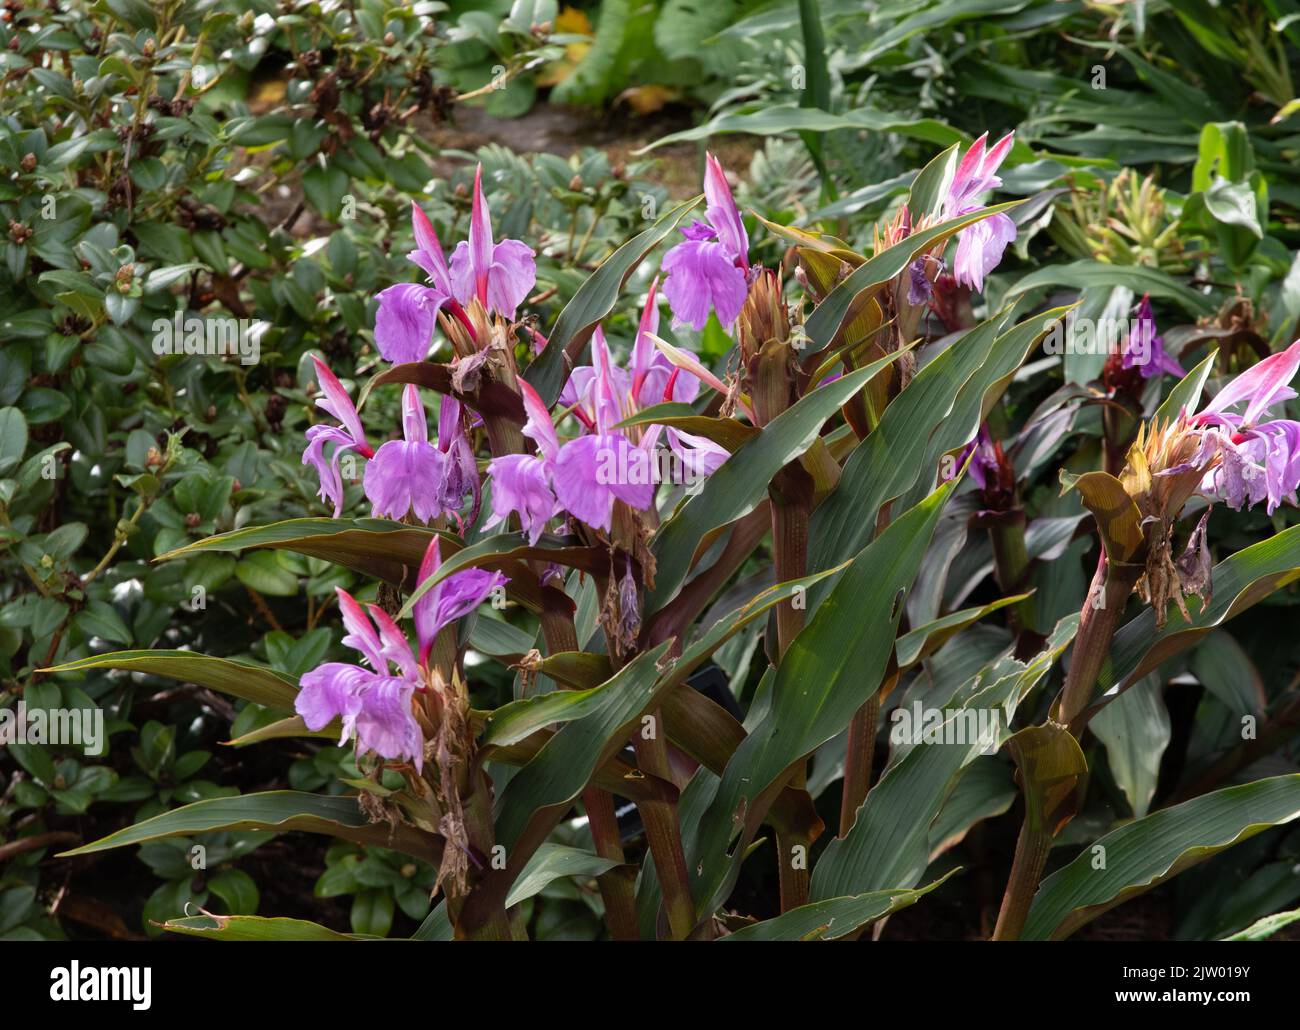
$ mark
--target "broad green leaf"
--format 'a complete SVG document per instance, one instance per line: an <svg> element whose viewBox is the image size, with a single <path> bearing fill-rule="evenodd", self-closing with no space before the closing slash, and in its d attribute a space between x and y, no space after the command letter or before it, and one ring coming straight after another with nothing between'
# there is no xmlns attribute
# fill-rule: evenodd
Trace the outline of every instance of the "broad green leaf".
<svg viewBox="0 0 1300 1030"><path fill-rule="evenodd" d="M1016 206L1019 201L985 208L941 222L937 225L916 232L864 262L828 294L809 316L803 328L810 341L804 351L809 354L820 352L832 343L849 313L867 297L898 276L922 252L940 246L963 229L995 214L1005 212Z"/></svg>
<svg viewBox="0 0 1300 1030"><path fill-rule="evenodd" d="M896 643L896 657L900 669L907 668L931 654L959 632L990 614L1007 606L1019 603L1031 596L1032 592L1002 598L988 604L959 610L925 624L899 637Z"/></svg>
<svg viewBox="0 0 1300 1030"><path fill-rule="evenodd" d="M1194 600L1189 601L1190 623L1175 609L1171 609L1164 628L1156 629L1154 613L1148 608L1121 627L1114 637L1110 651L1099 673L1093 696L1094 706L1104 704L1169 658L1197 644L1208 634L1223 623L1260 602L1270 594L1300 579L1300 526L1294 526L1248 547L1215 565L1212 571L1212 602L1202 610Z"/></svg>
<svg viewBox="0 0 1300 1030"><path fill-rule="evenodd" d="M618 672L603 688L596 688L598 700L583 716L562 726L546 743L536 757L512 777L496 801L497 841L511 852L533 819L547 809L566 808L581 793L598 767L620 750L637 719L653 705L659 680L656 662L668 651L667 643L640 655Z"/></svg>
<svg viewBox="0 0 1300 1030"><path fill-rule="evenodd" d="M785 465L805 452L817 440L822 424L896 357L895 353L812 391L774 419L757 435L744 444L706 480L700 491L688 499L660 529L652 542L656 560L655 585L646 600L646 612L656 611L671 599L684 582L698 546L708 533L747 515L766 497L770 481Z"/></svg>
<svg viewBox="0 0 1300 1030"><path fill-rule="evenodd" d="M918 889L881 890L853 896L828 899L801 906L781 915L741 929L721 940L726 941L780 941L835 940L858 932L881 918L912 905L955 873L955 868L942 878Z"/></svg>
<svg viewBox="0 0 1300 1030"><path fill-rule="evenodd" d="M921 742L907 749L902 759L893 763L870 791L847 836L831 841L814 869L810 896L815 900L918 883L937 848L951 835L951 828L939 815L960 774L988 747L972 729L964 713L997 712L1003 737L1019 702L1044 678L1072 639L1078 619L1073 616L1059 624L1043 650L1028 663L998 657L947 699L935 698L928 702L945 713L943 728L934 740Z"/></svg>
<svg viewBox="0 0 1300 1030"><path fill-rule="evenodd" d="M1050 264L1027 275L1014 284L1004 298L1011 300L1035 289L1046 287L1063 287L1080 290L1089 287L1124 287L1138 294L1146 294L1178 303L1188 313L1194 315L1209 315L1215 307L1208 297L1175 280L1165 272L1139 265L1116 265L1094 260L1086 259L1064 264Z"/></svg>
<svg viewBox="0 0 1300 1030"><path fill-rule="evenodd" d="M297 688L296 679L278 671L246 661L212 657L194 652L177 650L133 650L107 653L78 660L42 671L50 673L75 673L99 669L114 669L145 673L197 684L229 695L283 711L293 711Z"/></svg>
<svg viewBox="0 0 1300 1030"><path fill-rule="evenodd" d="M1172 737L1170 718L1162 696L1162 682L1158 676L1148 675L1095 715L1088 725L1105 746L1109 768L1117 784L1128 800L1136 819L1146 816L1157 786L1161 759Z"/></svg>
<svg viewBox="0 0 1300 1030"><path fill-rule="evenodd" d="M722 776L694 839L688 862L702 914L710 912L725 899L738 867L733 860L744 852L793 766L846 727L858 709L879 689L891 652L906 596L944 505L956 484L955 478L890 525L841 572L837 582L790 646L776 672L766 712L737 749Z"/></svg>
<svg viewBox="0 0 1300 1030"><path fill-rule="evenodd" d="M140 822L86 845L61 853L59 857L87 854L163 838L207 832L237 830L266 830L280 832L299 830L333 836L363 844L394 849L439 864L441 857L441 840L405 824L390 827L387 823L371 823L354 797L324 796L288 790L281 790L199 801Z"/></svg>
<svg viewBox="0 0 1300 1030"><path fill-rule="evenodd" d="M1210 857L1273 826L1289 823L1300 816L1300 774L1291 774L1219 790L1123 825L1100 838L1075 860L1043 881L1033 901L1022 936L1026 940L1062 939L1105 912ZM1105 868L1097 868L1096 855L1105 855Z"/></svg>
<svg viewBox="0 0 1300 1030"><path fill-rule="evenodd" d="M872 538L881 506L902 495L930 489L944 454L973 440L981 420L1040 337L1069 309L1059 308L1042 313L1003 331L1012 314L1009 310L981 324L925 365L886 409L878 426L850 453L838 486L815 511L810 523L809 568L825 569L857 554Z"/></svg>
<svg viewBox="0 0 1300 1030"><path fill-rule="evenodd" d="M160 925L167 931L207 939L227 941L344 941L381 940L385 938L362 934L340 933L314 922L287 917L263 917L247 915L225 915L206 913L202 915L169 920Z"/></svg>

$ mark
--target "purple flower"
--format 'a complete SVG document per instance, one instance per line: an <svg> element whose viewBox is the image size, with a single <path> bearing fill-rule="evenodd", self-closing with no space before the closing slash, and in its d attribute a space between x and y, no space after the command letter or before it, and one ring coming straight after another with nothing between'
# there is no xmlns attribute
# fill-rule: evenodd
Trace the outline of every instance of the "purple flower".
<svg viewBox="0 0 1300 1030"><path fill-rule="evenodd" d="M364 481L366 495L372 502L374 516L401 520L411 511L425 524L443 512L441 485L443 481L446 458L440 449L428 441L426 418L417 387L408 383L403 394L403 441L393 440L381 445L367 466Z"/></svg>
<svg viewBox="0 0 1300 1030"><path fill-rule="evenodd" d="M983 206L979 201L980 195L1003 184L996 173L1012 146L1014 133L1009 133L986 151L987 132L973 143L959 164L943 207L944 220L979 211ZM1014 222L1004 213L998 213L967 227L959 233L953 269L957 281L981 292L985 276L999 264L1006 246L1016 238L1017 232Z"/></svg>
<svg viewBox="0 0 1300 1030"><path fill-rule="evenodd" d="M436 584L414 603L413 612L421 664L426 664L434 642L442 629L473 611L499 587L504 586L509 580L503 573L479 568L468 568L451 575ZM427 549L418 573L418 582L422 584L435 574L441 564L439 538L435 536Z"/></svg>
<svg viewBox="0 0 1300 1030"><path fill-rule="evenodd" d="M371 604L369 618L360 604L342 588L335 588L347 633L342 642L360 652L368 667L343 663L326 663L303 675L294 708L311 731L320 730L336 717L342 720L342 740L355 739L358 751L371 751L388 760L408 760L419 770L423 760L423 736L412 709L412 694L423 687L422 675L406 641L383 610ZM396 676L390 668L391 661L398 663Z"/></svg>
<svg viewBox="0 0 1300 1030"><path fill-rule="evenodd" d="M481 182L482 169L480 164L476 170L469 240L458 243L452 255L450 269L452 292L459 303L468 304L475 296L485 308L511 319L536 282L535 253L522 241L507 239L494 244L488 207L482 195Z"/></svg>
<svg viewBox="0 0 1300 1030"><path fill-rule="evenodd" d="M523 433L538 444L538 456L511 455L495 459L487 466L492 479L492 515L486 526L498 525L513 513L518 515L531 543L536 543L549 519L565 509L588 526L610 531L614 501L621 500L637 510L646 510L653 504L654 486L649 470L649 455L631 453L639 449L621 432L612 429L618 413L609 375L598 363L593 432L561 445L544 402L525 381L518 381L528 418ZM593 340L595 352L607 356L599 330ZM648 470L643 479L630 470L641 468Z"/></svg>
<svg viewBox="0 0 1300 1030"><path fill-rule="evenodd" d="M418 599L413 610L418 646L418 660L404 634L381 608L369 604L369 614L345 589L335 588L346 631L343 643L361 653L363 665L328 662L303 675L294 708L311 731L321 730L336 717L342 720L342 740L355 739L358 751L372 752L386 759L410 761L419 771L424 757L424 738L413 711L414 693L425 690L430 681L428 660L438 632L478 607L494 590L508 581L502 573L470 568L447 576ZM418 581L424 584L440 566L439 540L435 534L420 566Z"/></svg>
<svg viewBox="0 0 1300 1030"><path fill-rule="evenodd" d="M1298 396L1288 385L1300 368L1300 339L1283 352L1273 354L1234 379L1188 422L1191 427L1201 432L1200 448L1187 462L1156 474L1166 476L1209 467L1217 455L1220 461L1207 472L1201 484L1202 491L1238 510L1266 500L1270 516L1282 502L1297 504L1296 490L1300 483L1300 422L1283 418L1260 421L1270 407ZM1244 402L1244 412L1229 411Z"/></svg>
<svg viewBox="0 0 1300 1030"><path fill-rule="evenodd" d="M467 494L473 496L473 505L470 517L471 522L476 518L481 498L481 488L478 470L472 447L463 425L463 405L453 397L444 395L439 412L438 447L444 456L440 486L440 506L448 512L459 512Z"/></svg>
<svg viewBox="0 0 1300 1030"><path fill-rule="evenodd" d="M340 382L324 364L313 355L312 360L316 370L316 378L323 395L316 400L316 405L338 420L339 426L320 424L309 427L306 432L308 444L302 455L302 463L316 467L320 483L319 498L333 502L335 519L341 515L343 500L343 486L339 468L340 460L345 453L354 451L369 459L375 453L367 443L364 431L354 405ZM324 455L325 443L334 443L333 456L327 460Z"/></svg>
<svg viewBox="0 0 1300 1030"><path fill-rule="evenodd" d="M417 246L407 257L426 272L431 286L412 284L398 284L381 291L375 326L375 340L381 356L394 364L421 361L426 357L439 310L453 300L451 278L441 245L431 224L419 206L412 206L412 225Z"/></svg>
<svg viewBox="0 0 1300 1030"><path fill-rule="evenodd" d="M1187 374L1179 363L1165 351L1162 336L1158 334L1148 294L1144 296L1138 307L1134 330L1127 339L1121 357L1121 364L1124 369L1137 367L1143 379L1150 379L1167 373L1181 377Z"/></svg>
<svg viewBox="0 0 1300 1030"><path fill-rule="evenodd" d="M987 489L991 481L996 482L1000 467L997 449L986 424L981 424L976 437L963 450L956 461L959 468L970 457L969 473L974 481L981 490Z"/></svg>
<svg viewBox="0 0 1300 1030"><path fill-rule="evenodd" d="M706 324L710 310L716 309L720 323L729 327L738 317L748 292L748 238L721 166L712 155L707 154L704 186L706 204L705 221L696 220L682 231L687 241L675 245L665 256L662 267L668 275L664 290L674 317L673 326L689 325L699 331Z"/></svg>
<svg viewBox="0 0 1300 1030"><path fill-rule="evenodd" d="M921 257L913 261L909 266L909 284L907 296L908 305L918 306L928 301L933 294L933 287L926 273L925 258Z"/></svg>

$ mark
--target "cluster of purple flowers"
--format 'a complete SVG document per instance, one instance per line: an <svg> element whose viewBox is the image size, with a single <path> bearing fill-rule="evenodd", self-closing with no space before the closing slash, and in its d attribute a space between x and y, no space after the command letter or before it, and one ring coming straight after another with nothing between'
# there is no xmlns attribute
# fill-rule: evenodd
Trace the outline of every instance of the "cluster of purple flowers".
<svg viewBox="0 0 1300 1030"><path fill-rule="evenodd" d="M1269 416L1269 409L1298 395L1289 385L1300 368L1300 340L1285 350L1267 357L1231 381L1211 401L1187 421L1200 435L1200 446L1189 462L1161 474L1171 475L1194 468L1208 470L1201 485L1202 492L1220 499L1236 510L1265 502L1270 516L1282 502L1297 505L1296 489L1300 484L1300 421Z"/></svg>
<svg viewBox="0 0 1300 1030"><path fill-rule="evenodd" d="M709 475L727 458L727 451L708 439L658 424L636 424L634 416L657 403L694 401L702 384L723 392L727 387L688 351L659 340L659 279L649 289L627 367L618 366L598 325L591 339L592 364L574 368L559 398L564 418L571 418L576 434L563 440L543 399L522 379L516 380L534 453L498 454L486 466L491 486L489 528L515 518L533 544L555 519L571 519L610 534L616 502L643 513L655 505L655 482L609 471L645 466L661 447L698 475ZM361 653L363 664L326 663L303 677L297 710L312 730L339 718L358 749L421 766L425 744L413 702L416 694L436 686L428 659L438 632L482 603L506 579L500 574L470 568L451 576L421 597L413 609L418 645L415 652L388 615L374 604L364 608L342 589L338 593L349 645ZM321 396L316 403L333 421L310 426L302 459L319 473L320 495L340 515L345 497L340 464L350 454L367 459L362 485L375 515L430 524L443 520L463 525L467 498L472 522L481 501L481 478L468 432L478 419L451 395L441 398L436 439L431 441L420 389L407 384L402 396L402 438L371 446L349 393L324 364L314 359ZM495 241L478 169L468 239L457 244L448 262L434 228L418 206L411 212L416 248L407 256L425 273L426 283L394 285L380 293L374 338L381 357L395 364L425 361L440 314L463 325L478 348L474 327L494 318L510 324L536 283L535 253L519 240ZM1300 422L1264 417L1271 406L1296 395L1287 385L1300 365L1299 342L1243 373L1198 414L1184 417L1188 431L1199 433L1199 450L1186 467L1206 470L1202 490L1237 507L1267 500L1270 513L1300 486ZM663 289L676 327L703 328L713 312L729 328L739 319L760 268L750 264L748 236L719 161L708 154L704 184L706 209L663 258ZM1014 142L1010 133L989 148L986 134L973 143L961 160L937 216L944 220L979 211L983 194L1002 185L997 173ZM951 274L962 284L979 291L1017 232L1012 219L998 212L959 232ZM1138 368L1143 379L1184 370L1165 350L1145 296L1122 357L1122 368ZM972 477L985 489L1001 463L1000 451L984 429L973 444ZM932 293L924 265L911 268L911 303L923 303ZM419 572L422 583L438 569L439 549L435 536Z"/></svg>

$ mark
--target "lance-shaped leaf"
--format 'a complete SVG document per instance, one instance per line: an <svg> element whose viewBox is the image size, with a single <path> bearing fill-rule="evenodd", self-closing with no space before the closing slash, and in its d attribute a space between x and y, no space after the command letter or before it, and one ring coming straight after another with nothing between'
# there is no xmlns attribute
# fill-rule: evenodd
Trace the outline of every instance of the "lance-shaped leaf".
<svg viewBox="0 0 1300 1030"><path fill-rule="evenodd" d="M944 221L934 226L914 233L863 263L829 293L806 320L804 329L809 341L805 349L805 354L815 354L831 344L852 311L905 270L918 255L932 248L940 246L963 229L995 214L1005 212L1021 203L1017 201L989 207Z"/></svg>
<svg viewBox="0 0 1300 1030"><path fill-rule="evenodd" d="M1032 595L1031 592L1001 598L988 604L959 610L929 622L899 637L896 644L896 657L900 669L905 669L930 655L959 632L990 614L1007 606L1019 603Z"/></svg>
<svg viewBox="0 0 1300 1030"><path fill-rule="evenodd" d="M542 592L536 576L522 560L535 557L545 560L582 562L592 549L572 546L572 541L553 537L541 538L533 550L517 547L518 537L494 536L476 546L472 559L456 559L466 545L456 535L382 519L341 519L309 518L291 520L215 535L161 555L156 562L208 551L231 552L265 548L282 549L330 561L370 577L381 579L407 590L415 589L418 569L433 535L439 536L443 564L439 571L439 579L473 563L504 572L508 579L506 594L534 613L542 609Z"/></svg>
<svg viewBox="0 0 1300 1030"><path fill-rule="evenodd" d="M766 425L762 432L744 444L706 480L699 493L689 498L658 531L652 545L656 559L655 587L646 600L646 612L657 611L674 596L685 579L696 551L708 533L747 515L767 496L769 484L780 469L803 454L816 440L824 422L898 354L881 359L812 391Z"/></svg>
<svg viewBox="0 0 1300 1030"><path fill-rule="evenodd" d="M244 734L231 740L223 742L225 746L240 748L274 739L297 738L317 738L338 741L342 733L341 720L335 719L317 731L309 730L301 716L295 715L277 721Z"/></svg>
<svg viewBox="0 0 1300 1030"><path fill-rule="evenodd" d="M167 931L207 939L225 941L357 941L386 939L375 935L338 932L314 922L294 918L239 915L225 915L206 913L201 915L170 920L157 925Z"/></svg>
<svg viewBox="0 0 1300 1030"><path fill-rule="evenodd" d="M406 824L371 823L354 797L324 796L294 791L282 790L199 801L153 817L80 847L61 853L59 857L87 854L164 838L207 832L241 830L265 830L277 832L300 830L341 838L357 843L394 849L439 865L442 851L442 840Z"/></svg>
<svg viewBox="0 0 1300 1030"><path fill-rule="evenodd" d="M1165 272L1139 265L1116 265L1094 260L1086 259L1064 264L1051 264L1027 275L1016 283L1007 293L1008 300L1042 287L1060 286L1075 290L1091 287L1123 287L1137 294L1146 294L1178 303L1188 314L1199 315L1211 314L1213 307L1208 298L1176 280Z"/></svg>
<svg viewBox="0 0 1300 1030"><path fill-rule="evenodd" d="M1291 924L1300 920L1300 908L1291 911L1275 913L1260 919L1247 928L1224 939L1226 941L1255 941L1264 940Z"/></svg>
<svg viewBox="0 0 1300 1030"><path fill-rule="evenodd" d="M573 367L584 363L584 355L595 326L613 310L624 282L649 253L666 239L698 204L701 198L697 196L664 214L652 225L612 253L579 288L559 316L543 351L526 370L525 377L548 407L555 402Z"/></svg>
<svg viewBox="0 0 1300 1030"><path fill-rule="evenodd" d="M1100 838L1069 864L1044 880L1034 898L1021 939L1062 939L1105 912L1136 895L1145 892L1190 867L1273 826L1286 824L1300 817L1300 774L1291 774L1219 790L1128 823ZM1096 857L1106 858L1101 868Z"/></svg>
<svg viewBox="0 0 1300 1030"><path fill-rule="evenodd" d="M951 833L951 826L936 822L963 769L1001 740L1020 701L1039 683L1072 640L1078 621L1073 615L1057 626L1044 649L1027 664L1006 656L996 658L946 699L933 698L930 703L943 709L943 722L927 740L923 737L892 764L868 794L847 836L831 841L814 869L810 895L815 900L918 883L935 851ZM978 714L998 718L999 741L986 741L980 736Z"/></svg>
<svg viewBox="0 0 1300 1030"><path fill-rule="evenodd" d="M206 552L236 553L263 548L287 550L333 562L366 576L382 579L396 585L411 584L434 531L425 527L411 526L385 519L362 518L356 519L300 518L214 535L160 555L155 561L159 562ZM456 537L442 535L444 553L460 545Z"/></svg>
<svg viewBox="0 0 1300 1030"><path fill-rule="evenodd" d="M907 119L860 107L838 115L815 108L803 108L793 104L764 105L757 111L746 113L723 113L698 126L659 138L636 153L642 153L673 143L706 140L721 134L740 133L764 136L811 132L815 133L845 130L898 134L945 146L968 139L964 134L941 121L929 118Z"/></svg>
<svg viewBox="0 0 1300 1030"><path fill-rule="evenodd" d="M1084 504L1093 515L1109 559L1129 562L1144 543L1141 513L1118 479L1106 472L1094 471L1076 476L1061 470L1062 495L1073 489L1078 491Z"/></svg>
<svg viewBox="0 0 1300 1030"><path fill-rule="evenodd" d="M1156 422L1168 422L1177 418L1184 408L1189 414L1197 410L1203 388L1211 372L1218 353L1218 349L1212 349L1208 356L1192 369L1173 389L1157 410L1155 417Z"/></svg>
<svg viewBox="0 0 1300 1030"><path fill-rule="evenodd" d="M545 744L537 755L512 778L496 801L497 840L511 853L533 819L557 808L566 809L588 784L597 768L620 750L637 719L653 704L660 675L655 663L667 652L668 643L636 657L604 685L593 690L596 701L580 717L562 726ZM574 692L582 705L582 692Z"/></svg>
<svg viewBox="0 0 1300 1030"><path fill-rule="evenodd" d="M707 438L733 452L760 432L757 428L732 418L711 417L698 414L689 405L678 402L666 402L645 408L617 424L616 428L629 428L651 424L657 424Z"/></svg>
<svg viewBox="0 0 1300 1030"><path fill-rule="evenodd" d="M839 939L856 933L882 918L916 903L922 897L939 886L958 871L953 869L943 877L921 888L874 891L854 896L827 899L795 908L779 916L745 927L722 939L726 941L794 941Z"/></svg>
<svg viewBox="0 0 1300 1030"><path fill-rule="evenodd" d="M82 672L100 669L112 669L144 673L195 684L281 711L293 711L297 688L296 678L264 666L242 660L212 657L190 651L172 650L132 650L108 653L78 660L40 671L52 674Z"/></svg>
<svg viewBox="0 0 1300 1030"><path fill-rule="evenodd" d="M537 895L555 880L567 878L593 879L602 875L619 864L615 861L600 857L586 850L549 842L541 845L526 865L509 892L506 901L507 907L515 906ZM425 919L411 939L418 940L449 941L455 936L444 904L439 904Z"/></svg>
<svg viewBox="0 0 1300 1030"><path fill-rule="evenodd" d="M1270 538L1251 545L1215 565L1212 571L1212 602L1202 610L1193 603L1188 608L1194 612L1189 623L1177 610L1171 610L1165 626L1157 630L1153 611L1147 609L1120 628L1113 640L1108 660L1103 664L1093 696L1095 703L1104 704L1169 658L1195 645L1218 626L1263 600L1272 593L1300 580L1300 526L1293 526Z"/></svg>
<svg viewBox="0 0 1300 1030"><path fill-rule="evenodd" d="M864 548L874 535L877 515L882 505L901 496L930 489L944 455L974 438L981 420L1034 345L1067 309L1057 308L1031 318L1003 332L1013 313L1008 310L970 330L965 336L931 360L885 410L879 425L856 447L847 460L838 486L812 514L809 536L809 567L820 570L843 562Z"/></svg>
<svg viewBox="0 0 1300 1030"><path fill-rule="evenodd" d="M838 581L791 645L776 672L767 709L728 764L700 826L687 862L694 875L693 890L703 912L710 912L725 899L739 866L734 862L754 836L777 792L784 786L792 766L848 726L856 711L879 689L892 650L906 592L911 585L944 503L956 485L955 478L894 522L840 573Z"/></svg>

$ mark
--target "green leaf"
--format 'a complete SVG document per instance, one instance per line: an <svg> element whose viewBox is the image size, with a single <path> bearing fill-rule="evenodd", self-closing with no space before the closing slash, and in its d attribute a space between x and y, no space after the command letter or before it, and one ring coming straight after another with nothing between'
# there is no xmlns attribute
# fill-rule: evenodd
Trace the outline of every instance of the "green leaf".
<svg viewBox="0 0 1300 1030"><path fill-rule="evenodd" d="M764 136L811 132L817 133L847 130L887 134L897 134L944 146L968 140L964 133L938 120L926 118L914 119L901 118L862 107L839 115L813 108L801 108L793 104L766 105L757 111L742 113L724 113L696 127L667 135L639 150L638 155L669 144L707 139L720 134L741 133Z"/></svg>
<svg viewBox="0 0 1300 1030"><path fill-rule="evenodd" d="M385 938L391 928L395 906L392 894L387 890L377 888L365 890L355 896L350 913L350 922L355 933Z"/></svg>
<svg viewBox="0 0 1300 1030"><path fill-rule="evenodd" d="M378 940L383 938L362 934L349 934L337 932L319 924L304 920L280 917L271 918L246 915L222 915L206 913L198 916L169 920L160 925L167 931L202 938L227 941L341 941Z"/></svg>
<svg viewBox="0 0 1300 1030"><path fill-rule="evenodd" d="M1122 626L1115 635L1107 659L1101 668L1093 695L1094 703L1104 704L1169 658L1195 645L1221 624L1258 603L1272 593L1300 579L1300 528L1298 524L1240 551L1214 566L1211 574L1213 590L1211 604L1198 610L1195 601L1189 601L1189 611L1196 609L1189 624L1175 608L1171 610L1164 628L1156 629L1154 613L1148 608Z"/></svg>
<svg viewBox="0 0 1300 1030"><path fill-rule="evenodd" d="M1033 290L1045 287L1064 287L1080 290L1090 287L1124 287L1138 294L1146 294L1178 303L1190 315L1207 315L1213 311L1213 303L1205 296L1178 282L1166 273L1144 266L1116 265L1094 260L1079 260L1071 263L1047 265L1024 277L1011 287L1005 296L1005 300L1011 300Z"/></svg>
<svg viewBox="0 0 1300 1030"><path fill-rule="evenodd" d="M1258 920L1244 930L1223 939L1227 941L1257 941L1266 939L1285 927L1300 920L1300 908L1292 911L1275 913Z"/></svg>
<svg viewBox="0 0 1300 1030"><path fill-rule="evenodd" d="M720 940L726 941L782 941L833 940L855 934L879 919L910 906L952 876L957 870L953 869L942 878L918 889L881 890L858 895L827 899L795 908L781 915L741 929Z"/></svg>
<svg viewBox="0 0 1300 1030"><path fill-rule="evenodd" d="M1157 786L1161 758L1172 737L1170 718L1162 696L1162 682L1157 675L1148 675L1095 715L1088 726L1106 747L1108 764L1115 781L1127 799L1136 818L1146 816Z"/></svg>
<svg viewBox="0 0 1300 1030"><path fill-rule="evenodd" d="M1189 414L1197 410L1201 394L1205 384L1209 377L1218 353L1218 348L1214 349L1177 384L1157 410L1154 421L1159 422L1169 422L1177 418L1181 410L1186 409Z"/></svg>
<svg viewBox="0 0 1300 1030"><path fill-rule="evenodd" d="M1291 774L1220 790L1133 821L1103 836L1068 865L1045 879L1035 896L1021 937L1025 940L1062 939L1105 912L1136 895L1146 891L1198 863L1273 826L1289 823L1300 816L1300 774ZM1105 855L1105 868L1097 868L1096 855Z"/></svg>
<svg viewBox="0 0 1300 1030"><path fill-rule="evenodd" d="M17 467L21 461L26 448L28 436L27 422L22 412L16 407L0 408L0 476Z"/></svg>
<svg viewBox="0 0 1300 1030"><path fill-rule="evenodd" d="M581 717L563 725L534 758L509 780L496 805L497 840L510 852L524 834L531 820L547 809L566 809L585 787L598 767L615 754L621 747L638 718L653 705L657 691L664 689L656 664L669 648L667 642L642 654L620 670L599 692L597 702Z"/></svg>
<svg viewBox="0 0 1300 1030"><path fill-rule="evenodd" d="M89 657L40 671L51 673L76 673L96 669L115 669L152 674L196 684L275 709L292 712L297 691L297 680L269 668L241 660L217 658L189 651L173 650L129 650Z"/></svg>
<svg viewBox="0 0 1300 1030"><path fill-rule="evenodd" d="M944 505L958 480L951 481L890 525L841 572L835 585L790 646L776 672L769 707L732 756L694 837L687 865L694 873L693 891L704 914L724 901L744 852L793 765L848 726L855 712L878 690L894 644L896 630L903 613L903 600L912 583Z"/></svg>
<svg viewBox="0 0 1300 1030"><path fill-rule="evenodd" d="M241 583L259 593L271 596L291 597L299 594L299 580L296 574L282 565L276 555L269 551L260 551L244 557L236 564L235 574Z"/></svg>
<svg viewBox="0 0 1300 1030"><path fill-rule="evenodd" d="M507 895L506 906L510 907L520 904L535 896L557 879L570 878L595 878L617 866L617 862L597 856L588 851L547 841L540 846L526 864ZM444 904L440 904L427 917L412 938L418 940L453 940L453 932Z"/></svg>
<svg viewBox="0 0 1300 1030"><path fill-rule="evenodd" d="M851 310L903 272L921 252L940 246L963 229L995 214L1007 212L1021 202L1010 202L956 217L915 233L872 257L859 266L827 295L806 320L804 327L809 341L804 353L815 354L829 346L839 332Z"/></svg>
<svg viewBox="0 0 1300 1030"><path fill-rule="evenodd" d="M872 377L896 357L894 353L812 391L770 422L760 433L745 443L706 480L700 491L686 501L656 534L652 546L656 559L655 585L646 600L646 612L654 612L671 600L685 579L696 551L706 534L750 513L766 495L770 481L786 464L800 457L818 438L822 424L870 381Z"/></svg>
<svg viewBox="0 0 1300 1030"><path fill-rule="evenodd" d="M909 500L935 482L942 456L974 438L980 422L1038 340L1069 309L1057 307L1002 331L1012 314L1010 309L979 325L924 366L904 390L887 406L878 426L855 448L845 463L839 485L813 513L809 533L809 568L826 569L856 555L871 540L881 506L905 494Z"/></svg>
<svg viewBox="0 0 1300 1030"><path fill-rule="evenodd" d="M199 801L159 815L123 829L84 846L61 853L59 857L87 854L169 837L216 831L259 830L282 832L297 830L322 834L373 846L390 848L438 864L441 858L441 840L405 824L392 827L385 823L371 823L355 797L323 796L294 791L282 790Z"/></svg>
<svg viewBox="0 0 1300 1030"><path fill-rule="evenodd" d="M1078 617L1072 616L1058 625L1043 650L1027 664L1005 657L995 659L948 697L932 697L927 703L945 714L941 736L905 750L895 741L894 754L903 751L902 759L895 759L868 795L847 836L831 841L814 869L810 895L815 900L914 884L923 876L932 854L952 832L939 819L944 803L964 770L988 747L977 735L967 732L966 712L997 712L1004 734L1021 700L1039 683L1072 640Z"/></svg>

